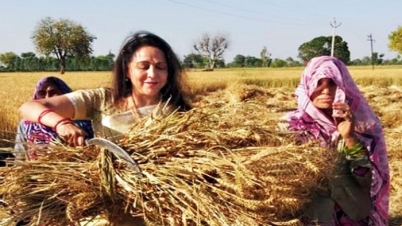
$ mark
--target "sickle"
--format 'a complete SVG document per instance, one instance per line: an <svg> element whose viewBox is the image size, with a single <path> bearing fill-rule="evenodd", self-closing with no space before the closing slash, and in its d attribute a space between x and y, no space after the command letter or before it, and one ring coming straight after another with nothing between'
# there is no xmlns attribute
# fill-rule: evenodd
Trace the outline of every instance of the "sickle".
<svg viewBox="0 0 402 226"><path fill-rule="evenodd" d="M143 178L143 175L139 166L138 165L125 150L116 144L106 139L97 137L98 138L87 139L86 142L87 145L93 145L104 148L111 152L117 157L124 160L128 165L128 166L134 170L137 177L142 178Z"/></svg>

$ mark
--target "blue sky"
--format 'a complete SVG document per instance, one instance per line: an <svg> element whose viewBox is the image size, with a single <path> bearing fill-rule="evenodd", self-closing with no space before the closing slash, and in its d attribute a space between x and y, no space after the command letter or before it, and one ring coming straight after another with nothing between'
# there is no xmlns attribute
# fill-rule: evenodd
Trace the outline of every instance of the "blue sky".
<svg viewBox="0 0 402 226"><path fill-rule="evenodd" d="M307 42L318 36L330 36L333 32L333 25L339 25L336 29L336 34L341 36L348 44L352 59L369 56L371 52L368 35L372 34L374 51L385 54L385 59L390 59L396 57L397 53L388 49L388 35L402 25L401 13L402 5L402 0L338 0L334 1L318 0L141 0L0 0L0 53L11 51L19 54L23 52L35 51L31 37L36 24L42 19L48 16L57 19L70 19L86 27L89 32L97 37L93 44L94 55L106 55L109 51L116 54L125 38L131 33L140 30L147 30L155 33L169 42L181 59L193 51L191 44L204 33L216 34L221 33L227 34L232 44L223 57L228 63L238 54L258 57L262 49L265 45L273 58L284 58L291 57L297 60L298 48L302 43Z"/></svg>

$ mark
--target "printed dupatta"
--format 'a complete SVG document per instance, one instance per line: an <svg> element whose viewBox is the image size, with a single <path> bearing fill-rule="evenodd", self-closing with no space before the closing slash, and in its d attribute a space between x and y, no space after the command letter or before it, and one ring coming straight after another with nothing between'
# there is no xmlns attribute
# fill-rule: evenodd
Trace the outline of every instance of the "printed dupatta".
<svg viewBox="0 0 402 226"><path fill-rule="evenodd" d="M337 86L334 102L344 102L348 103L355 119L355 132L360 141L364 143L369 152L369 156L372 166L372 176L371 197L373 205L370 214L370 225L388 225L389 194L390 184L389 169L384 134L383 136L382 126L379 120L360 92L343 62L337 58L326 56L322 56L311 59L302 74L300 83L295 92L297 98L298 108L296 111L286 114L285 118L289 122L288 129L291 131L298 131L300 135L300 141L304 142L310 139L319 139L322 145L327 146L331 145L340 137L336 127L331 120L326 117L321 111L314 106L310 98L317 86L318 80L322 78L329 78L333 80Z"/></svg>

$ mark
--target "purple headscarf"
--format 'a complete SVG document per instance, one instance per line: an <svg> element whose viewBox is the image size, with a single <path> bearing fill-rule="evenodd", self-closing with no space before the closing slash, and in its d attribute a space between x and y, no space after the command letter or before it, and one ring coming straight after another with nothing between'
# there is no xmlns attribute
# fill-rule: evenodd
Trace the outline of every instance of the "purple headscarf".
<svg viewBox="0 0 402 226"><path fill-rule="evenodd" d="M324 113L315 107L310 99L310 97L316 88L319 79L324 78L329 78L333 80L337 86L334 102L339 102L348 103L355 119L355 132L360 141L365 144L370 156L369 156L372 166L372 183L371 190L372 208L370 214L370 220L373 225L388 225L389 191L390 182L389 175L389 168L384 137L381 124L379 120L360 92L343 62L337 58L326 56L322 56L311 59L308 63L301 77L301 81L295 93L299 107L296 111L288 113L285 117L289 123L288 130L300 132L300 138L302 142L312 139L319 139L324 146L330 146L338 139L339 133L333 122L324 115Z"/></svg>
<svg viewBox="0 0 402 226"><path fill-rule="evenodd" d="M72 92L72 90L64 81L59 78L51 76L47 77L46 77L38 81L38 83L36 84L34 92L33 97L34 100L39 99L38 94L38 92L42 89L45 84L54 84L61 92L61 94L64 94Z"/></svg>

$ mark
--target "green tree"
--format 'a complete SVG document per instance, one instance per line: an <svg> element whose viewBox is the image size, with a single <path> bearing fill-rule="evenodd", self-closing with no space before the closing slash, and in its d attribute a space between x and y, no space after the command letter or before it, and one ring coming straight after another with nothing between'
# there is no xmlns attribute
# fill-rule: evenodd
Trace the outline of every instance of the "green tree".
<svg viewBox="0 0 402 226"><path fill-rule="evenodd" d="M204 68L206 64L205 63L206 58L202 56L202 55L194 53L190 53L192 54L186 55L184 56L183 63L183 67L186 68Z"/></svg>
<svg viewBox="0 0 402 226"><path fill-rule="evenodd" d="M66 59L69 57L73 57L81 59L88 59L92 52L92 43L96 37L88 33L83 26L73 21L65 19L55 20L49 17L48 17L39 21L34 31L32 38L35 46L38 52L46 56L53 55L57 58L59 65L60 73L64 74L66 67Z"/></svg>
<svg viewBox="0 0 402 226"><path fill-rule="evenodd" d="M355 59L351 61L350 64L351 65L363 65L363 63L361 59Z"/></svg>
<svg viewBox="0 0 402 226"><path fill-rule="evenodd" d="M302 64L300 62L296 61L291 57L287 57L285 61L286 61L288 67L291 67L302 66Z"/></svg>
<svg viewBox="0 0 402 226"><path fill-rule="evenodd" d="M221 34L215 35L217 36L212 36L206 33L200 37L193 45L194 49L201 55L209 59L209 69L212 70L215 68L215 64L217 60L221 60L223 59L223 55L226 50L229 46L229 40L227 36L228 35Z"/></svg>
<svg viewBox="0 0 402 226"><path fill-rule="evenodd" d="M287 66L287 62L284 60L277 58L275 58L272 63L271 66L274 68L285 67Z"/></svg>
<svg viewBox="0 0 402 226"><path fill-rule="evenodd" d="M245 61L246 66L249 67L261 67L262 65L262 60L253 56L246 56Z"/></svg>
<svg viewBox="0 0 402 226"><path fill-rule="evenodd" d="M9 71L16 71L18 66L19 56L13 52L5 52L7 53L0 54L0 63Z"/></svg>
<svg viewBox="0 0 402 226"><path fill-rule="evenodd" d="M376 52L373 52L372 57L372 61L374 65L381 65L383 63L384 59L383 60L384 54L380 54Z"/></svg>
<svg viewBox="0 0 402 226"><path fill-rule="evenodd" d="M216 68L225 68L226 66L224 59L218 59L215 64Z"/></svg>
<svg viewBox="0 0 402 226"><path fill-rule="evenodd" d="M39 58L36 57L35 53L31 52L26 52L21 54L21 64L19 68L19 70L24 71L38 71L39 67Z"/></svg>
<svg viewBox="0 0 402 226"><path fill-rule="evenodd" d="M271 52L270 54L265 46L264 46L261 52L260 53L262 63L262 67L269 67L272 61L273 60L269 57L271 57Z"/></svg>
<svg viewBox="0 0 402 226"><path fill-rule="evenodd" d="M245 67L246 65L246 57L244 55L238 54L234 57L232 64L233 67Z"/></svg>
<svg viewBox="0 0 402 226"><path fill-rule="evenodd" d="M362 58L362 64L365 65L370 65L371 63L371 58L372 57L366 56Z"/></svg>
<svg viewBox="0 0 402 226"><path fill-rule="evenodd" d="M315 57L320 56L327 55L327 56L331 55L331 50L332 36L323 37L325 36L317 37L310 41L302 44L299 48L299 53L298 57L306 63L311 59ZM334 51L334 56L340 59L346 64L348 64L350 60L350 53L347 42L343 41L343 39L339 36L335 36Z"/></svg>
<svg viewBox="0 0 402 226"><path fill-rule="evenodd" d="M114 63L115 55L109 51L109 52L106 56L107 60L108 58L109 66L108 65L109 69L108 70L112 69Z"/></svg>
<svg viewBox="0 0 402 226"><path fill-rule="evenodd" d="M24 52L26 53L21 53L21 57L24 58L36 58L36 54L32 52Z"/></svg>
<svg viewBox="0 0 402 226"><path fill-rule="evenodd" d="M388 46L390 50L393 50L399 53L400 54L402 54L402 26L398 26L398 28L394 31L390 33L388 37L389 41L390 41Z"/></svg>

